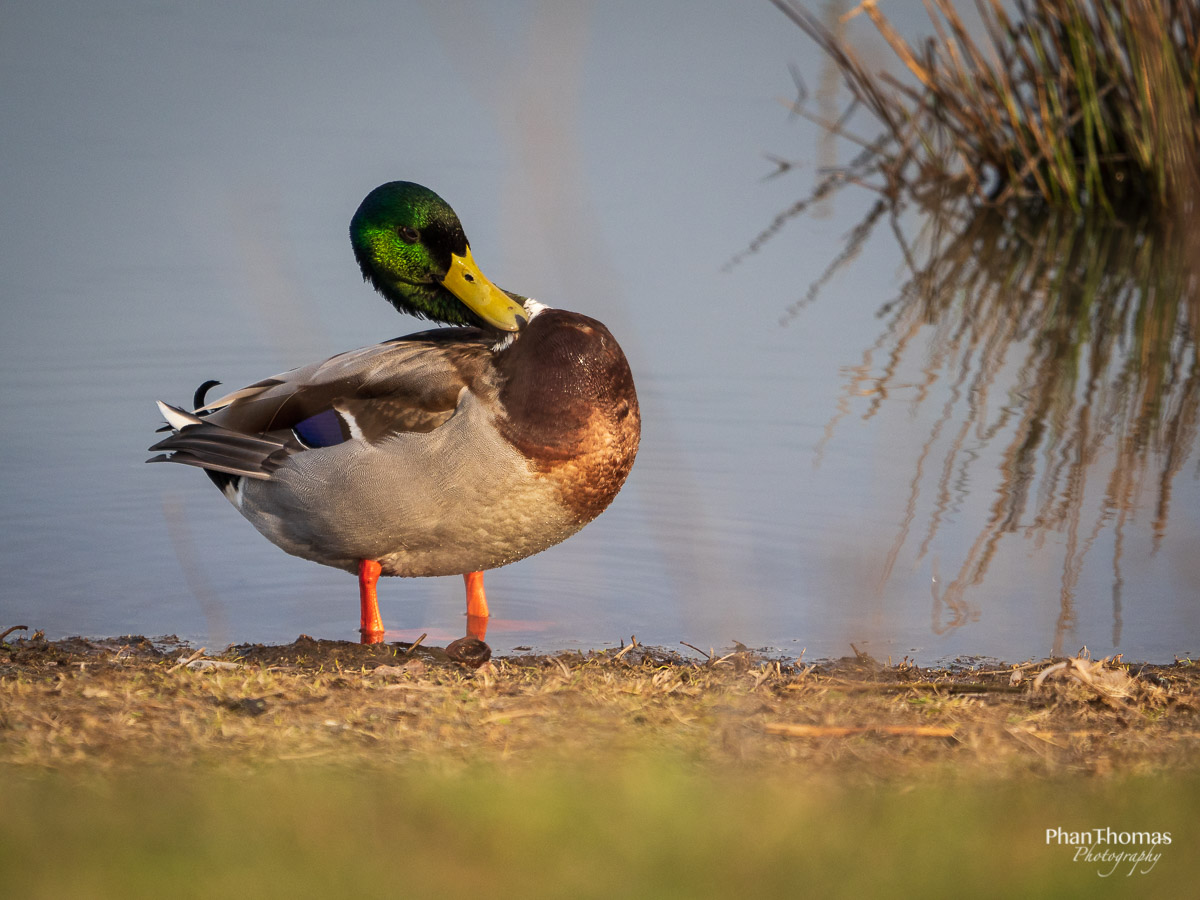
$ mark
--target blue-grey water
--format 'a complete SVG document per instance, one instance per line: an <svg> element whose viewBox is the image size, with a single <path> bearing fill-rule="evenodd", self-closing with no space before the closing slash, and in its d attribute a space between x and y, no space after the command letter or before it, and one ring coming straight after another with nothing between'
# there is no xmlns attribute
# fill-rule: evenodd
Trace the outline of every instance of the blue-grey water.
<svg viewBox="0 0 1200 900"><path fill-rule="evenodd" d="M875 197L853 188L792 221L759 251L730 268L724 265L809 187L828 154L818 130L777 103L793 92L789 62L812 88L822 83L822 57L769 3L589 3L9 3L0 15L0 119L4 124L0 226L0 629L22 623L50 635L176 634L197 644L357 637L357 589L351 576L284 555L246 524L198 471L142 464L159 423L153 400L185 403L205 378L233 387L344 350L420 329L364 286L348 249L347 221L361 198L380 182L407 178L433 187L458 210L484 272L500 285L603 319L627 350L637 381L644 419L642 450L626 488L608 512L566 544L487 575L496 649L609 647L630 636L663 646L744 644L818 658L863 649L881 658L1027 657L1079 650L1157 660L1200 651L1200 484L1188 429L1141 466L1121 466L1121 433L1090 435L1085 463L1072 467L1070 411L1042 410L1052 438L1014 462L1038 388L1023 361L1041 345L1028 330L954 351L954 302L945 321L913 312L898 322L882 310L912 280L900 244L885 226L800 309L789 312L840 251ZM460 578L383 581L380 603L390 638L448 640L464 632ZM797 163L776 179L767 152ZM869 56L885 57L867 28L862 39ZM1163 471L1169 471L1169 516L1161 511Z"/></svg>

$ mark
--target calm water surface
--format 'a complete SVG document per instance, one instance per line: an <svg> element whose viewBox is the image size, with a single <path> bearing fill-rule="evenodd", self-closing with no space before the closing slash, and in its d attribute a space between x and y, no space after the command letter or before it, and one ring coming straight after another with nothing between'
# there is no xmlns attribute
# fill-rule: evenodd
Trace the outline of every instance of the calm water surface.
<svg viewBox="0 0 1200 900"><path fill-rule="evenodd" d="M0 98L13 142L0 166L7 199L0 223L0 406L5 418L0 516L0 628L23 623L52 635L175 634L200 644L357 636L357 591L351 576L286 556L255 533L197 471L142 464L158 423L153 399L184 403L207 377L233 387L336 352L419 329L361 284L345 235L349 217L368 189L400 177L432 185L459 211L483 269L499 284L605 320L630 355L644 412L643 448L627 487L607 513L568 543L488 575L493 647L594 648L637 639L670 646L744 644L819 658L859 649L928 661L968 654L1015 659L1080 648L1159 660L1200 650L1200 498L1196 451L1196 292L1163 242L1105 233L1038 235L1023 245L983 225L929 241L915 216L898 223L914 250L913 265L886 224L799 309L873 199L846 192L731 268L724 265L810 184L820 136L784 115L774 97L790 92L789 61L816 85L822 61L767 3L697 15L680 6L517 4L503 17L471 4L401 6L382 21L373 4L237 11L16 4L0 34ZM380 601L391 638L450 640L464 631L461 579L385 580ZM796 155L799 172L770 181L762 151ZM454 52L460 29L470 27L474 54Z"/></svg>

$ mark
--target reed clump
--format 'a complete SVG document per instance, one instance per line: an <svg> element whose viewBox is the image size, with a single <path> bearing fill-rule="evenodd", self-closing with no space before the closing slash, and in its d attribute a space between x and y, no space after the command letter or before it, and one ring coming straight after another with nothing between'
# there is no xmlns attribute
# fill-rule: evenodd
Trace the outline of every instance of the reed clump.
<svg viewBox="0 0 1200 900"><path fill-rule="evenodd" d="M1053 641L1056 656L1069 644L1076 618L1076 595L1087 560L1111 545L1113 646L1123 638L1124 563L1135 535L1148 525L1153 553L1165 540L1178 473L1191 470L1200 419L1200 239L1191 223L1200 201L1200 5L1193 0L1013 0L976 0L981 24L969 31L949 0L925 0L937 36L914 48L904 40L872 0L824 22L789 0L772 0L824 49L852 92L851 106L841 116L805 110L803 90L794 110L862 149L847 165L825 169L809 193L784 210L727 264L739 265L780 233L787 224L849 183L873 189L879 196L808 291L788 307L781 321L790 322L865 250L883 222L900 244L908 278L878 313L887 326L853 369L816 453L819 462L841 419L857 410L869 420L898 397L942 407L916 451L908 503L883 569L886 581L906 548L937 566L939 531L963 514L968 485L989 485L994 499L953 576L935 579L931 629L937 633L975 621L981 613L966 595L984 580L1001 546L1022 537L1039 550L1049 540L1061 547L1063 571ZM871 73L846 38L847 21L860 13L869 17L909 74ZM870 140L853 133L863 108L885 127Z"/></svg>
<svg viewBox="0 0 1200 900"><path fill-rule="evenodd" d="M912 78L870 71L846 40L795 1L772 0L836 62L856 105L866 108L885 128L848 169L835 174L840 182L882 176L881 189L894 199L904 193L921 199L934 187L940 200L949 184L977 205L1097 213L1110 217L1182 215L1194 208L1200 185L1200 7L1192 0L1015 0L976 0L983 32L972 37L950 0L926 0L935 35L915 47L903 39L874 0L865 0L841 21L865 12Z"/></svg>

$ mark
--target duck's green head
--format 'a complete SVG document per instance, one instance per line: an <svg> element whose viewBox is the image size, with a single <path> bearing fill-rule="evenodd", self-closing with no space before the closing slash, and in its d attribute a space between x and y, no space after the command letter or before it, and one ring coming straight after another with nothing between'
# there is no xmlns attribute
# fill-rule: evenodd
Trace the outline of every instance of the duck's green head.
<svg viewBox="0 0 1200 900"><path fill-rule="evenodd" d="M507 331L518 331L528 318L519 298L506 294L484 277L473 260L470 248L457 215L444 200L428 188L409 182L390 182L375 189L362 201L349 226L352 245L364 277L400 311L454 325L477 325Z"/></svg>

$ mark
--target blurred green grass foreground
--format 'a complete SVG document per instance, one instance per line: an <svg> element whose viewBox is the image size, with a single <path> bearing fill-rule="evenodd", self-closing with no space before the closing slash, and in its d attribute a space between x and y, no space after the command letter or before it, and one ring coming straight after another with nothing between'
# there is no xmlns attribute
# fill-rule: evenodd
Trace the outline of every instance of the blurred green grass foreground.
<svg viewBox="0 0 1200 900"><path fill-rule="evenodd" d="M847 787L828 778L757 771L698 772L684 760L654 755L633 760L605 757L514 772L485 762L465 773L399 764L385 772L353 773L319 764L283 764L239 771L166 767L111 777L83 774L6 775L0 790L0 885L9 897L404 897L698 897L735 895L833 897L914 896L1189 896L1196 886L1195 834L1200 785L1197 779L1121 778L1098 782L1072 778L1042 782L900 783ZM1152 847L1162 858L1137 865L1075 860L1076 849L1045 840L1047 829L1104 829L1171 833L1172 845Z"/></svg>

